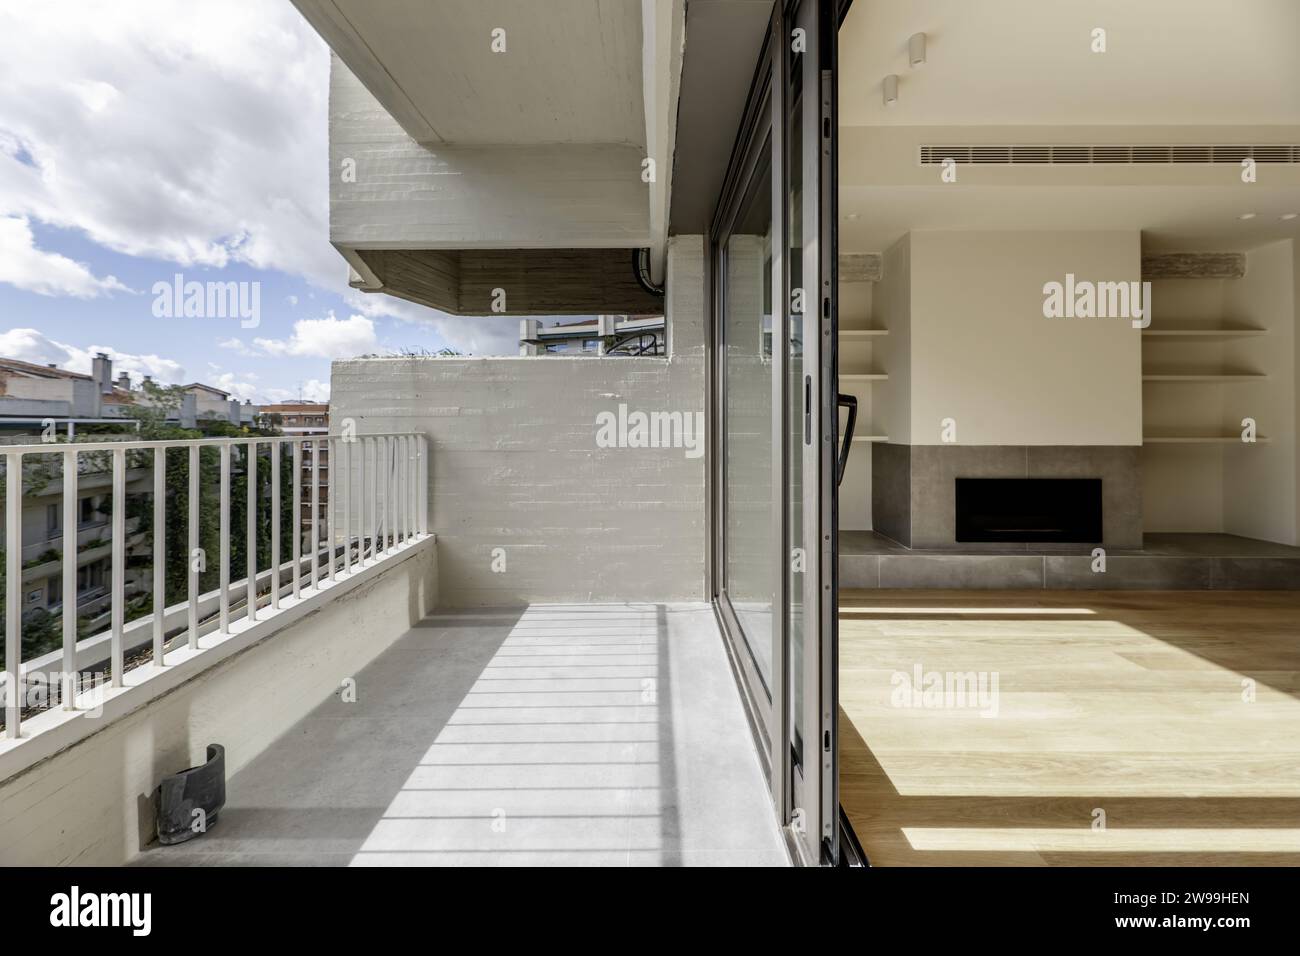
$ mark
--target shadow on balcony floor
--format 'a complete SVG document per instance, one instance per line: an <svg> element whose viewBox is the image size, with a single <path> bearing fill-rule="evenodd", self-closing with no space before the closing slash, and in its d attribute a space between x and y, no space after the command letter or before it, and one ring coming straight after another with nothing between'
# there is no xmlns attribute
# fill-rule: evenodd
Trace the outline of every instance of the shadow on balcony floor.
<svg viewBox="0 0 1300 956"><path fill-rule="evenodd" d="M355 704L333 696L229 780L228 803L208 835L176 847L151 846L138 861L145 865L420 865L570 864L575 865L784 865L787 860L749 731L710 608L704 605L534 605L522 610L486 609L441 612L425 620L357 676Z"/></svg>

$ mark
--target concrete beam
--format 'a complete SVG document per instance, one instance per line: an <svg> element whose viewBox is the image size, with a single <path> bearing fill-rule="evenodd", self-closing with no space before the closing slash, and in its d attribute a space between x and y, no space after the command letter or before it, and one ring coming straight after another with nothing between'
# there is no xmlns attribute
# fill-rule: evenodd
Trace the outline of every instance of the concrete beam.
<svg viewBox="0 0 1300 956"><path fill-rule="evenodd" d="M881 280L883 273L883 260L881 254L856 254L842 253L839 257L838 278L840 282L876 282Z"/></svg>
<svg viewBox="0 0 1300 956"><path fill-rule="evenodd" d="M1243 278L1246 270L1246 257L1244 253L1167 253L1142 255L1141 270L1143 280L1186 278L1229 279Z"/></svg>
<svg viewBox="0 0 1300 956"><path fill-rule="evenodd" d="M657 314L663 311L663 299L646 293L634 278L631 249L468 249L464 250L360 250L356 252L379 281L381 291L452 314L465 315L584 315L606 313Z"/></svg>

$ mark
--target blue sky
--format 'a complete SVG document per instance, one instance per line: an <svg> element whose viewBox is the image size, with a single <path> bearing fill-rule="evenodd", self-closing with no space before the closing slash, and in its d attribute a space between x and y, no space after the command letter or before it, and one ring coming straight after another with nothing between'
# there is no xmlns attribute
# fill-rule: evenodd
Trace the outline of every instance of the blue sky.
<svg viewBox="0 0 1300 956"><path fill-rule="evenodd" d="M117 369L170 382L204 381L255 401L328 398L329 362L359 354L448 347L472 354L514 354L518 319L453 317L382 295L366 295L346 287L347 266L327 242L326 121L328 50L287 0L223 0L222 4L164 0L132 0L130 12L108 0L67 0L43 5L0 0L0 354L87 372L93 351L110 351ZM153 286L178 274L187 281L260 282L260 321L256 328L241 328L238 318L155 318Z"/></svg>

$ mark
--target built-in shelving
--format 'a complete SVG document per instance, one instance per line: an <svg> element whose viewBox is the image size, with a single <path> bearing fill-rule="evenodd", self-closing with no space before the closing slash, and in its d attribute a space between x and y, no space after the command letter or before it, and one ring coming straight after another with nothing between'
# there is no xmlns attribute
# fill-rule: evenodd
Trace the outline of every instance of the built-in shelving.
<svg viewBox="0 0 1300 956"><path fill-rule="evenodd" d="M1233 435L1149 435L1143 437L1143 444L1181 444L1248 445L1253 443L1244 441L1238 433ZM1257 437L1254 443L1266 444L1272 440L1267 437Z"/></svg>
<svg viewBox="0 0 1300 956"><path fill-rule="evenodd" d="M1258 381L1268 377L1261 373L1224 373L1198 372L1196 373L1143 373L1143 381L1150 382L1193 383L1222 383Z"/></svg>
<svg viewBox="0 0 1300 956"><path fill-rule="evenodd" d="M1143 337L1177 337L1215 339L1257 336L1268 334L1266 329L1248 328L1171 328L1161 329L1150 328L1142 330Z"/></svg>

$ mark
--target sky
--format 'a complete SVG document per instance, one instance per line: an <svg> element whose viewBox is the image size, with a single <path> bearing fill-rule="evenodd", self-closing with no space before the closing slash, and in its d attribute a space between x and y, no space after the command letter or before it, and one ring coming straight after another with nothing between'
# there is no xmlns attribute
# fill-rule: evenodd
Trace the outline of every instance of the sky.
<svg viewBox="0 0 1300 956"><path fill-rule="evenodd" d="M517 354L518 319L451 316L384 295L348 289L346 263L328 243L327 131L328 49L288 0L0 0L0 355L89 373L92 354L104 351L137 382L145 373L168 385L201 381L255 402L328 399L330 360L358 355L451 348L470 355ZM259 283L257 327L236 317L188 316L159 304L161 287L174 285L179 282Z"/></svg>

